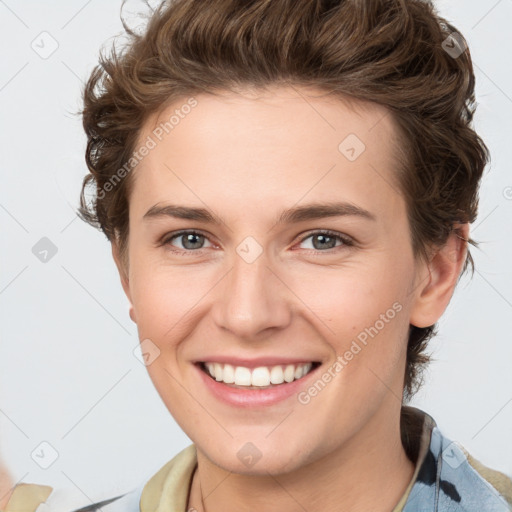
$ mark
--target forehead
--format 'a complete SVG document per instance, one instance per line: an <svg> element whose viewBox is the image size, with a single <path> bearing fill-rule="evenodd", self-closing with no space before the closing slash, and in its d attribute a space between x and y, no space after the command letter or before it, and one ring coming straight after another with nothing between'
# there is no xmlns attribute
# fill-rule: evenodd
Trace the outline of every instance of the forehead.
<svg viewBox="0 0 512 512"><path fill-rule="evenodd" d="M374 210L385 209L400 200L396 171L398 164L396 157L397 134L391 114L385 107L373 103L343 100L311 88L279 87L264 91L224 92L219 95L201 94L174 102L147 120L139 138L139 145L151 139L155 145L135 168L133 195L142 208L171 199L178 199L197 205L200 197L219 200L228 197L236 203L235 198L243 196L248 210L251 205L296 203L307 195L308 200L346 200L372 205Z"/></svg>
<svg viewBox="0 0 512 512"><path fill-rule="evenodd" d="M210 138L214 135L216 140L229 142L234 138L240 139L246 135L256 136L254 148L267 142L270 137L265 137L265 132L272 132L272 138L281 135L281 146L293 148L298 142L309 142L305 148L317 150L322 147L327 150L338 149L339 138L351 133L370 146L382 138L389 139L397 135L390 110L376 103L357 100L348 96L336 96L312 87L273 86L266 89L244 90L238 92L218 91L214 94L200 94L193 97L184 97L175 101L150 117L143 127L140 139L152 133L160 141L164 140L170 145L180 133L186 138L192 130L194 138ZM194 107L190 106L193 99Z"/></svg>

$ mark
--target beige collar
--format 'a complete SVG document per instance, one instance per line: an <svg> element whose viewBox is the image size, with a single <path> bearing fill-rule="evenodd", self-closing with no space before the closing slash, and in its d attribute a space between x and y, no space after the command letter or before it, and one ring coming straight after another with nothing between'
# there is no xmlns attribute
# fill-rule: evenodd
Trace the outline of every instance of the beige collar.
<svg viewBox="0 0 512 512"><path fill-rule="evenodd" d="M160 469L148 482L143 489L140 502L140 508L141 512L151 512L186 511L193 471L197 465L197 454L195 445L192 444L180 452L171 460Z"/></svg>

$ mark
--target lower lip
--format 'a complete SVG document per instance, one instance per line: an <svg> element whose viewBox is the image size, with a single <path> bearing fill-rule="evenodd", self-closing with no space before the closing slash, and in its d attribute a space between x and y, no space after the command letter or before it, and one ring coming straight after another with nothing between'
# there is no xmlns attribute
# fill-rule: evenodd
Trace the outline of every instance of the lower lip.
<svg viewBox="0 0 512 512"><path fill-rule="evenodd" d="M272 387L259 389L250 389L236 388L216 380L212 378L203 371L200 365L194 364L207 388L219 399L224 402L239 407L247 407L268 406L279 402L297 394L304 389L306 382L312 374L315 374L320 365L310 371L306 376L288 383L279 384Z"/></svg>

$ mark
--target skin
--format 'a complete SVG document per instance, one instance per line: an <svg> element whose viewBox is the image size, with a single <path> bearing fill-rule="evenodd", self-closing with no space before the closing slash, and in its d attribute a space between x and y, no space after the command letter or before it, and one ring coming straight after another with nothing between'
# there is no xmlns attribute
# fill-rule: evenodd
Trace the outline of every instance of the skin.
<svg viewBox="0 0 512 512"><path fill-rule="evenodd" d="M5 466L0 462L0 510L3 510L7 504L9 499L12 494L12 482L11 477Z"/></svg>
<svg viewBox="0 0 512 512"><path fill-rule="evenodd" d="M412 478L414 467L401 445L399 422L409 324L424 327L435 323L448 305L466 255L466 245L453 234L444 247L435 249L428 263L413 257L405 204L395 179L395 126L383 106L355 102L350 104L320 95L318 91L280 86L262 93L225 93L220 97L197 95L198 105L137 165L129 206L130 223L127 261L122 259L115 243L111 247L141 340L150 339L161 352L148 367L149 374L168 410L197 447L198 461L187 506L210 512L324 510L389 511L396 505ZM271 406L243 409L219 402L205 387L192 363L208 355L231 354L241 357L287 355L321 362L320 376L349 349L353 340L398 301L402 308L309 404L300 404L295 396ZM347 201L373 213L375 221L353 216L340 216L280 225L274 222L282 210L307 203ZM167 203L207 208L224 220L220 226L168 217L142 219L150 207ZM302 237L325 228L352 238L355 245L312 245L319 236ZM352 163L337 148L348 134L356 134L367 149ZM260 256L250 264L236 252L237 246L250 235L263 250ZM251 468L242 464L236 453L249 441L263 454ZM167 119L185 100L148 119L139 139L143 142L159 121ZM193 249L183 236L159 245L159 239L182 229L200 230ZM467 239L467 224L459 232ZM171 250L189 251L182 255Z"/></svg>

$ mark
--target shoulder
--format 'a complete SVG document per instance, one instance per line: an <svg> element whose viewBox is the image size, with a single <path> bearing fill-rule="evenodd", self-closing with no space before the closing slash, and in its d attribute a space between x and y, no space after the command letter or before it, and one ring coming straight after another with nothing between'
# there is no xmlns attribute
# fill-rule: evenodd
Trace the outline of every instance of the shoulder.
<svg viewBox="0 0 512 512"><path fill-rule="evenodd" d="M422 496L421 502L429 502L428 496L432 496L439 511L448 510L455 512L473 510L484 510L488 512L512 512L512 477L484 465L469 454L467 450L459 443L449 440L436 426L432 428L429 449L419 471L415 485L416 497Z"/></svg>
<svg viewBox="0 0 512 512"><path fill-rule="evenodd" d="M140 499L144 484L125 494L120 495L95 503L86 506L72 511L73 512L140 512ZM54 512L54 510L50 510L49 512Z"/></svg>
<svg viewBox="0 0 512 512"><path fill-rule="evenodd" d="M442 435L440 431L436 428L434 432L440 440L440 450L438 454L441 468L439 479L440 491L467 508L480 507L484 510L500 512L512 512L512 477L486 466L471 456L468 452L460 443L452 441Z"/></svg>
<svg viewBox="0 0 512 512"><path fill-rule="evenodd" d="M503 497L509 506L512 507L512 477L501 472L490 468L486 466L476 459L470 454L467 451L463 446L459 447L464 454L468 464L481 480L487 483L499 493L501 497Z"/></svg>
<svg viewBox="0 0 512 512"><path fill-rule="evenodd" d="M18 484L14 489L5 507L0 512L13 512L17 511L32 512L138 512L142 510L171 509L182 509L186 508L188 492L192 474L197 463L196 447L193 443L177 454L149 479L128 492L116 495L93 503L87 502L83 495L75 491L60 489L55 490L49 486L26 483Z"/></svg>
<svg viewBox="0 0 512 512"><path fill-rule="evenodd" d="M186 510L188 495L192 475L197 464L197 454L195 445L191 444L177 454L154 474L150 479L129 493L67 512L132 512L160 510ZM61 512L52 510L48 512Z"/></svg>
<svg viewBox="0 0 512 512"><path fill-rule="evenodd" d="M49 486L26 483L16 485L3 511L7 512L21 511L26 512L91 512L95 511L108 512L140 512L139 504L143 485L126 493L115 496L114 497L93 503L85 504L83 495L79 496L73 492L60 489L55 490Z"/></svg>
<svg viewBox="0 0 512 512"><path fill-rule="evenodd" d="M22 511L30 512L35 511L40 504L44 503L53 490L50 486L25 483L19 483L10 491L10 495L2 510L7 511L24 510Z"/></svg>
<svg viewBox="0 0 512 512"><path fill-rule="evenodd" d="M132 512L160 510L186 510L188 494L192 475L197 463L197 454L195 445L191 444L177 454L146 482L129 493L83 507L69 512ZM48 512L61 512L52 510Z"/></svg>

